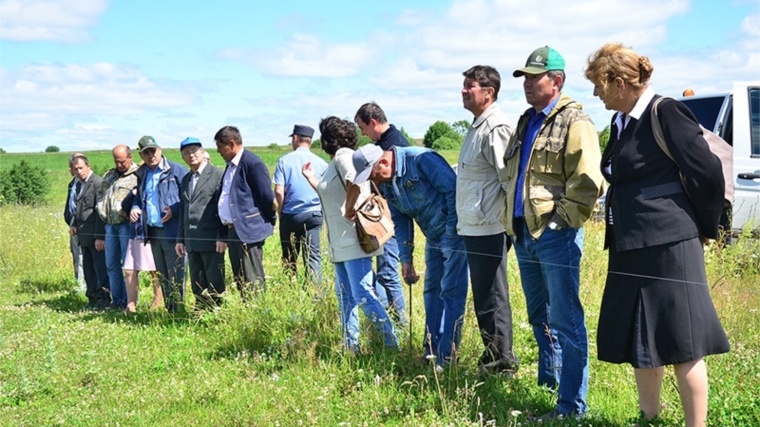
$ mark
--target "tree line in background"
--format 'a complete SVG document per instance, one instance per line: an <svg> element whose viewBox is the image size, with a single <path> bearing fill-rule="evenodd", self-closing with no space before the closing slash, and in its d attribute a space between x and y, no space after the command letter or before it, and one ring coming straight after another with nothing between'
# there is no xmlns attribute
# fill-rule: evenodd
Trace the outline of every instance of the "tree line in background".
<svg viewBox="0 0 760 427"><path fill-rule="evenodd" d="M13 204L35 205L44 202L45 198L51 187L48 174L43 168L32 165L23 160L8 170L0 171L0 205ZM450 124L443 121L437 121L430 126L423 137L423 145L436 151L451 150L459 150L464 138L470 127L470 122L466 120L460 120ZM602 152L608 143L610 130L608 125L599 134L599 141ZM358 146L374 143L369 137L363 135L359 138ZM416 145L415 140L407 134L403 127L399 129L411 145ZM60 151L57 146L48 146L44 152L55 153ZM321 149L321 139L315 139L312 144L312 148ZM98 175L103 176L108 167L93 169ZM276 149L280 148L279 144L273 143L268 148ZM6 152L0 148L0 155ZM357 128L357 134L361 131Z"/></svg>

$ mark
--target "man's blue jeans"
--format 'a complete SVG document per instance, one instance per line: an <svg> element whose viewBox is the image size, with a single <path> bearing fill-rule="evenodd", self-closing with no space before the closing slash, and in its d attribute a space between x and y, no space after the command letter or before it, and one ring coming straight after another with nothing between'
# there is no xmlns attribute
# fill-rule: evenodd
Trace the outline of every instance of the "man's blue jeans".
<svg viewBox="0 0 760 427"><path fill-rule="evenodd" d="M384 254L377 257L377 272L376 291L378 299L388 311L395 311L400 325L406 326L408 322L406 311L406 307L404 291L400 276L400 262L398 246L396 238L394 236L383 245Z"/></svg>
<svg viewBox="0 0 760 427"><path fill-rule="evenodd" d="M437 359L437 363L441 365L447 362L453 355L453 351L458 349L464 317L466 299L468 288L468 269L467 256L464 240L461 236L448 237L443 236L440 238L427 240L425 251L426 270L423 296L426 313L426 332L424 345L426 354L434 354Z"/></svg>
<svg viewBox="0 0 760 427"><path fill-rule="evenodd" d="M375 274L372 268L372 257L368 257L334 263L336 277L335 290L339 305L342 332L347 348L352 351L358 350L359 340L359 327L358 308L360 308L373 323L378 331L384 339L386 345L390 347L398 347L398 340L394 332L392 323L386 311L374 293Z"/></svg>
<svg viewBox="0 0 760 427"><path fill-rule="evenodd" d="M566 228L559 230L546 229L537 241L530 235L523 219L516 219L514 245L519 266L529 319L539 350L538 384L559 391L557 409L564 414L584 414L587 409L586 399L588 388L588 340L583 308L579 296L579 269L583 243L583 229Z"/></svg>
<svg viewBox="0 0 760 427"><path fill-rule="evenodd" d="M129 223L114 224L105 224L105 257L112 301L113 305L120 308L125 308L127 304L127 299L124 275L122 268L124 260L126 256L128 243L131 236Z"/></svg>

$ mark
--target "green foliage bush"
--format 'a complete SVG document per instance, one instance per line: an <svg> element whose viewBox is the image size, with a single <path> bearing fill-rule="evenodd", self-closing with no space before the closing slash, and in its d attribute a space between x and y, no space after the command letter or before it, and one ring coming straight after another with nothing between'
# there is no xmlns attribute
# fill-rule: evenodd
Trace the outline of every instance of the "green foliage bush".
<svg viewBox="0 0 760 427"><path fill-rule="evenodd" d="M416 145L416 143L414 139L409 135L407 133L403 127L402 126L399 130L406 139L408 142L410 146L412 146Z"/></svg>
<svg viewBox="0 0 760 427"><path fill-rule="evenodd" d="M370 144L373 144L373 141L368 136L362 135L358 138L357 147L359 147Z"/></svg>
<svg viewBox="0 0 760 427"><path fill-rule="evenodd" d="M46 170L28 163L24 160L22 160L9 170L0 172L0 204L16 204L35 205L43 202L45 197L50 189L50 181Z"/></svg>
<svg viewBox="0 0 760 427"><path fill-rule="evenodd" d="M442 121L438 121L429 127L424 136L423 143L425 147L429 148L433 148L433 143L443 136L447 136L453 139L457 139L461 142L462 136L454 130L452 128L448 123Z"/></svg>
<svg viewBox="0 0 760 427"><path fill-rule="evenodd" d="M610 137L610 128L608 124L598 135L600 148L602 152L604 151L609 141Z"/></svg>
<svg viewBox="0 0 760 427"><path fill-rule="evenodd" d="M281 147L275 142L274 142L268 145L269 150L270 149L280 149Z"/></svg>
<svg viewBox="0 0 760 427"><path fill-rule="evenodd" d="M52 145L51 145L47 147L46 146L45 152L48 153L55 153L60 152L60 148L56 146Z"/></svg>
<svg viewBox="0 0 760 427"><path fill-rule="evenodd" d="M447 135L441 137L434 141L431 148L437 151L450 150L459 150L461 146L461 141L457 139L451 137Z"/></svg>

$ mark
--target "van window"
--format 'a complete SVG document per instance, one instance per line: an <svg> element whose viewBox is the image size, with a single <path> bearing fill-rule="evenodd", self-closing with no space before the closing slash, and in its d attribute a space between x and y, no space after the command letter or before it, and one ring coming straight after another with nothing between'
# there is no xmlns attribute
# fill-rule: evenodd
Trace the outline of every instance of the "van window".
<svg viewBox="0 0 760 427"><path fill-rule="evenodd" d="M754 157L760 157L760 88L750 88L749 91L750 113L751 139L751 155Z"/></svg>
<svg viewBox="0 0 760 427"><path fill-rule="evenodd" d="M700 124L711 131L718 133L717 125L718 117L725 101L725 96L717 96L719 97L695 98L689 98L681 99L681 101L688 106L693 113Z"/></svg>

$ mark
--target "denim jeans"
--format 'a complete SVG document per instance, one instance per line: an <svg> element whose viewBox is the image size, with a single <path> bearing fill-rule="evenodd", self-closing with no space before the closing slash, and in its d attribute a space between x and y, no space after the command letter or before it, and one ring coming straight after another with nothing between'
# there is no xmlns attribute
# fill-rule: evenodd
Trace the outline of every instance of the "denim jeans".
<svg viewBox="0 0 760 427"><path fill-rule="evenodd" d="M323 221L322 211L307 211L295 214L289 214L283 213L280 217L279 228L282 250L283 261L293 274L297 271L299 252L303 258L303 265L309 269L309 277L313 285L317 287L322 287L321 246L320 237Z"/></svg>
<svg viewBox="0 0 760 427"><path fill-rule="evenodd" d="M372 268L372 257L368 257L334 263L336 280L335 289L339 304L341 320L342 335L349 350L354 351L358 349L359 341L359 327L358 308L362 309L365 314L374 324L379 333L383 336L385 344L390 347L397 347L399 343L394 331L393 326L386 311L374 293L375 274Z"/></svg>
<svg viewBox="0 0 760 427"><path fill-rule="evenodd" d="M408 322L407 318L404 291L400 276L400 262L398 244L394 236L383 245L384 254L377 257L377 269L376 294L382 305L389 311L395 311L400 325L406 326Z"/></svg>
<svg viewBox="0 0 760 427"><path fill-rule="evenodd" d="M588 388L588 340L583 308L579 296L579 267L582 254L583 230L569 227L559 230L546 229L538 240L531 237L523 220L516 218L514 245L519 266L529 319L539 350L538 384L559 391L557 409L564 414L584 414L587 409L586 399Z"/></svg>
<svg viewBox="0 0 760 427"><path fill-rule="evenodd" d="M426 337L424 343L426 354L436 355L437 363L441 365L445 363L453 356L453 352L458 349L460 341L465 309L466 298L468 289L468 265L464 239L460 236L448 237L444 235L440 238L427 240L425 251L426 270L423 295L426 313Z"/></svg>
<svg viewBox="0 0 760 427"><path fill-rule="evenodd" d="M126 308L127 302L127 298L125 282L123 270L123 263L126 256L128 243L131 235L131 232L129 223L121 224L105 224L105 259L109 281L110 291L113 305L120 308Z"/></svg>

